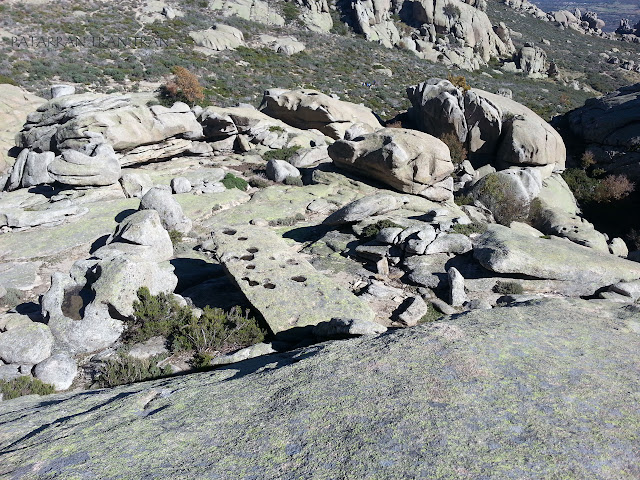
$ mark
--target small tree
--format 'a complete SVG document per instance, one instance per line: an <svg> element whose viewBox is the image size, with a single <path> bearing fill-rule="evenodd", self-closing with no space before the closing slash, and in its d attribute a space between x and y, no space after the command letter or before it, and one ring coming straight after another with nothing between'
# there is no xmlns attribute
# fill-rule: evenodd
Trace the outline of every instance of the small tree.
<svg viewBox="0 0 640 480"><path fill-rule="evenodd" d="M609 175L602 180L595 189L594 199L598 202L608 202L620 200L628 196L633 190L634 192L635 184L629 180L625 175Z"/></svg>
<svg viewBox="0 0 640 480"><path fill-rule="evenodd" d="M182 101L191 104L204 100L204 91L196 76L184 67L177 66L172 69L174 76L170 81L161 87L161 96L171 101Z"/></svg>
<svg viewBox="0 0 640 480"><path fill-rule="evenodd" d="M448 133L439 138L448 146L452 162L456 166L461 164L465 160L467 159L467 155L468 153L463 144L455 133Z"/></svg>

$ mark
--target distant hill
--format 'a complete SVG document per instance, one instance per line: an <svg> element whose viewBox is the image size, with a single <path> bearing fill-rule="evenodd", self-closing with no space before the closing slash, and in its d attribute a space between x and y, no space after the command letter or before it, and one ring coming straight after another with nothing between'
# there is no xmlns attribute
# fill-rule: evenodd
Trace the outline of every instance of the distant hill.
<svg viewBox="0 0 640 480"><path fill-rule="evenodd" d="M572 10L576 8L583 10L590 10L594 11L606 22L605 31L614 31L617 27L621 18L629 18L634 24L640 20L640 2L627 0L618 1L584 0L577 1L557 0L529 0L533 3L537 5L546 12L561 10Z"/></svg>

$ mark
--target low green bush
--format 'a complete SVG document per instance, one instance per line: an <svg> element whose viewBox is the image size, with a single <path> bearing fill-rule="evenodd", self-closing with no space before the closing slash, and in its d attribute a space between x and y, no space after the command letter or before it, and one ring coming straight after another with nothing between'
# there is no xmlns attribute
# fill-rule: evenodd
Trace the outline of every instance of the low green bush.
<svg viewBox="0 0 640 480"><path fill-rule="evenodd" d="M223 185L228 189L236 188L240 190L245 191L248 186L248 182L243 179L236 176L231 173L227 173L222 181Z"/></svg>
<svg viewBox="0 0 640 480"><path fill-rule="evenodd" d="M498 281L493 288L493 292L504 295L513 295L522 294L524 290L521 284L517 282L513 281Z"/></svg>
<svg viewBox="0 0 640 480"><path fill-rule="evenodd" d="M166 358L166 355L152 357L145 359L136 359L120 353L117 357L107 360L101 367L97 382L102 387L111 387L164 377L172 374L172 368L169 366L158 366L158 363Z"/></svg>
<svg viewBox="0 0 640 480"><path fill-rule="evenodd" d="M427 313L419 320L418 324L430 323L438 320L445 315L435 309L435 307L429 301Z"/></svg>
<svg viewBox="0 0 640 480"><path fill-rule="evenodd" d="M289 176L284 179L284 183L285 185L296 186L300 186L300 187L304 186L304 185L300 176Z"/></svg>
<svg viewBox="0 0 640 480"><path fill-rule="evenodd" d="M174 247L183 240L183 233L179 231L174 229L169 231L169 235L172 243Z"/></svg>
<svg viewBox="0 0 640 480"><path fill-rule="evenodd" d="M469 205L473 205L474 201L473 196L469 194L466 194L462 195L458 195L454 196L454 203L459 206Z"/></svg>
<svg viewBox="0 0 640 480"><path fill-rule="evenodd" d="M487 224L479 222L473 222L470 224L456 224L451 228L451 232L461 234L468 235L478 233L484 233L487 229Z"/></svg>
<svg viewBox="0 0 640 480"><path fill-rule="evenodd" d="M21 396L34 394L39 395L46 395L54 393L54 387L30 376L22 376L8 381L4 380L0 380L0 392L5 400L16 398Z"/></svg>
<svg viewBox="0 0 640 480"><path fill-rule="evenodd" d="M384 219L379 221L374 224L369 225L364 228L362 232L362 238L367 239L374 238L382 229L394 227L398 228L402 228L401 226L388 219Z"/></svg>
<svg viewBox="0 0 640 480"><path fill-rule="evenodd" d="M452 133L447 133L440 138L449 148L451 158L453 165L460 165L463 161L467 159L468 152L456 134Z"/></svg>
<svg viewBox="0 0 640 480"><path fill-rule="evenodd" d="M263 154L263 159L267 161L272 160L282 160L286 161L292 156L299 150L302 148L298 145L294 145L294 146L271 150L268 151Z"/></svg>

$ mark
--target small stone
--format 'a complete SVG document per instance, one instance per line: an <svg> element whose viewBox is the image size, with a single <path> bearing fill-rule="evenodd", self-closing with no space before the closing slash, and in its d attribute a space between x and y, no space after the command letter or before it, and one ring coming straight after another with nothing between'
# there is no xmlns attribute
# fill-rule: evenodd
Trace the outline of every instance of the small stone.
<svg viewBox="0 0 640 480"><path fill-rule="evenodd" d="M464 277L460 273L455 267L451 267L447 272L449 281L450 303L453 306L461 306L468 300L467 296L465 292L464 281Z"/></svg>
<svg viewBox="0 0 640 480"><path fill-rule="evenodd" d="M0 333L0 358L8 363L28 364L33 365L38 363L49 357L53 348L54 338L48 326L40 323L30 322L32 323L19 326L4 333Z"/></svg>
<svg viewBox="0 0 640 480"><path fill-rule="evenodd" d="M192 188L191 182L187 178L183 177L177 177L172 179L170 185L174 194L181 194L190 192Z"/></svg>
<svg viewBox="0 0 640 480"><path fill-rule="evenodd" d="M64 353L60 353L52 356L37 365L35 369L35 376L43 382L49 384L53 385L56 391L66 390L72 385L73 381L77 374L78 369L75 360Z"/></svg>
<svg viewBox="0 0 640 480"><path fill-rule="evenodd" d="M419 296L414 296L409 299L409 303L407 307L403 313L398 316L399 320L403 323L408 326L415 326L420 320L428 311L428 306L423 299Z"/></svg>
<svg viewBox="0 0 640 480"><path fill-rule="evenodd" d="M385 276L389 276L389 265L386 257L381 259L376 263L376 267L378 274Z"/></svg>
<svg viewBox="0 0 640 480"><path fill-rule="evenodd" d="M457 313L456 309L452 307L442 300L438 298L432 298L434 299L430 299L431 304L433 305L435 309L446 315L451 315Z"/></svg>

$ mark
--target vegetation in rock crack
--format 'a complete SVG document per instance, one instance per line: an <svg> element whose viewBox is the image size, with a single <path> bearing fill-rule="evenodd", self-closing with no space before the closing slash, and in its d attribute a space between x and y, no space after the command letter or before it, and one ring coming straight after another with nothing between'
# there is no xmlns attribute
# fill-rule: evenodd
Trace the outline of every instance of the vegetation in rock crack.
<svg viewBox="0 0 640 480"><path fill-rule="evenodd" d="M427 311L419 321L420 324L429 323L436 321L445 316L436 309L430 302L426 302L428 303L428 307Z"/></svg>
<svg viewBox="0 0 640 480"><path fill-rule="evenodd" d="M367 225L362 231L361 237L365 239L370 239L375 237L382 229L394 227L399 228L403 228L391 220L385 219L379 221L374 224Z"/></svg>
<svg viewBox="0 0 640 480"><path fill-rule="evenodd" d="M157 365L168 356L164 355L160 356L154 356L144 359L138 359L130 357L123 353L119 353L115 358L110 358L101 366L97 380L97 384L101 387L111 387L164 377L172 374L172 369L170 365L162 366Z"/></svg>
<svg viewBox="0 0 640 480"><path fill-rule="evenodd" d="M513 281L497 281L493 288L493 292L503 295L515 295L522 294L524 290L521 284L517 282Z"/></svg>
<svg viewBox="0 0 640 480"><path fill-rule="evenodd" d="M155 336L167 337L170 351L220 352L226 352L263 341L265 333L260 328L256 320L236 306L227 312L219 308L206 307L198 317L188 306L180 306L172 295L163 293L152 295L147 287L141 287L137 293L139 300L134 303L134 319L128 322L128 327L124 337L126 343L130 344L145 341Z"/></svg>
<svg viewBox="0 0 640 480"><path fill-rule="evenodd" d="M268 131L271 132L276 132L280 133L286 131L281 126L275 125L271 125L273 126L269 126Z"/></svg>
<svg viewBox="0 0 640 480"><path fill-rule="evenodd" d="M0 304L10 308L13 308L20 304L24 300L25 296L24 292L20 290L13 288L6 288L6 292L4 296L0 298Z"/></svg>
<svg viewBox="0 0 640 480"><path fill-rule="evenodd" d="M458 88L462 89L463 91L467 91L471 89L471 86L467 82L466 77L462 75L455 75L450 73L446 79ZM457 9L458 16L460 12L454 5L453 8ZM452 5L447 5L448 7Z"/></svg>
<svg viewBox="0 0 640 480"><path fill-rule="evenodd" d="M470 194L457 194L455 195L454 196L454 203L459 206L469 205L473 205L474 201L473 196Z"/></svg>
<svg viewBox="0 0 640 480"><path fill-rule="evenodd" d="M445 15L450 18L452 19L457 18L459 18L461 14L460 8L455 5L451 4L446 4L443 10Z"/></svg>
<svg viewBox="0 0 640 480"><path fill-rule="evenodd" d="M510 185L506 185L500 181L499 177L495 174L490 174L483 178L479 193L482 197L491 199L492 208L491 209L495 218L500 224L508 226L514 221L527 221L529 217L530 206L528 202L516 194Z"/></svg>
<svg viewBox="0 0 640 480"><path fill-rule="evenodd" d="M177 230L173 229L168 232L172 243L174 247L178 244L183 240L183 233Z"/></svg>
<svg viewBox="0 0 640 480"><path fill-rule="evenodd" d="M222 184L228 189L236 188L240 190L245 191L249 185L247 181L241 178L240 178L229 172L225 176L222 181Z"/></svg>
<svg viewBox="0 0 640 480"><path fill-rule="evenodd" d="M291 226L297 223L297 222L305 220L305 216L301 213L297 213L293 216L275 219L268 222L270 226Z"/></svg>
<svg viewBox="0 0 640 480"><path fill-rule="evenodd" d="M455 133L446 133L439 139L446 144L449 149L452 162L455 165L460 165L463 161L467 159L468 152L464 146Z"/></svg>
<svg viewBox="0 0 640 480"><path fill-rule="evenodd" d="M267 161L272 160L282 160L287 161L291 157L299 150L302 148L298 145L293 146L280 148L280 149L269 150L263 154L263 159Z"/></svg>
<svg viewBox="0 0 640 480"><path fill-rule="evenodd" d="M487 229L487 224L479 222L473 222L469 224L454 224L450 231L454 233L469 235L477 233L484 233Z"/></svg>
<svg viewBox="0 0 640 480"><path fill-rule="evenodd" d="M282 13L284 18L287 23L291 23L295 21L299 18L300 14L300 9L294 0L291 0L284 3L282 7Z"/></svg>
<svg viewBox="0 0 640 480"><path fill-rule="evenodd" d="M197 76L182 66L177 66L172 69L174 77L168 82L160 87L160 97L165 104L171 104L177 101L181 101L191 105L201 101L205 98L203 86L201 86Z"/></svg>
<svg viewBox="0 0 640 480"><path fill-rule="evenodd" d="M300 176L289 176L284 179L284 183L285 185L296 186L300 186L300 187L304 186L302 179Z"/></svg>
<svg viewBox="0 0 640 480"><path fill-rule="evenodd" d="M22 396L35 394L38 395L46 395L54 393L54 387L30 376L21 376L11 380L0 380L0 392L4 400L8 400Z"/></svg>

